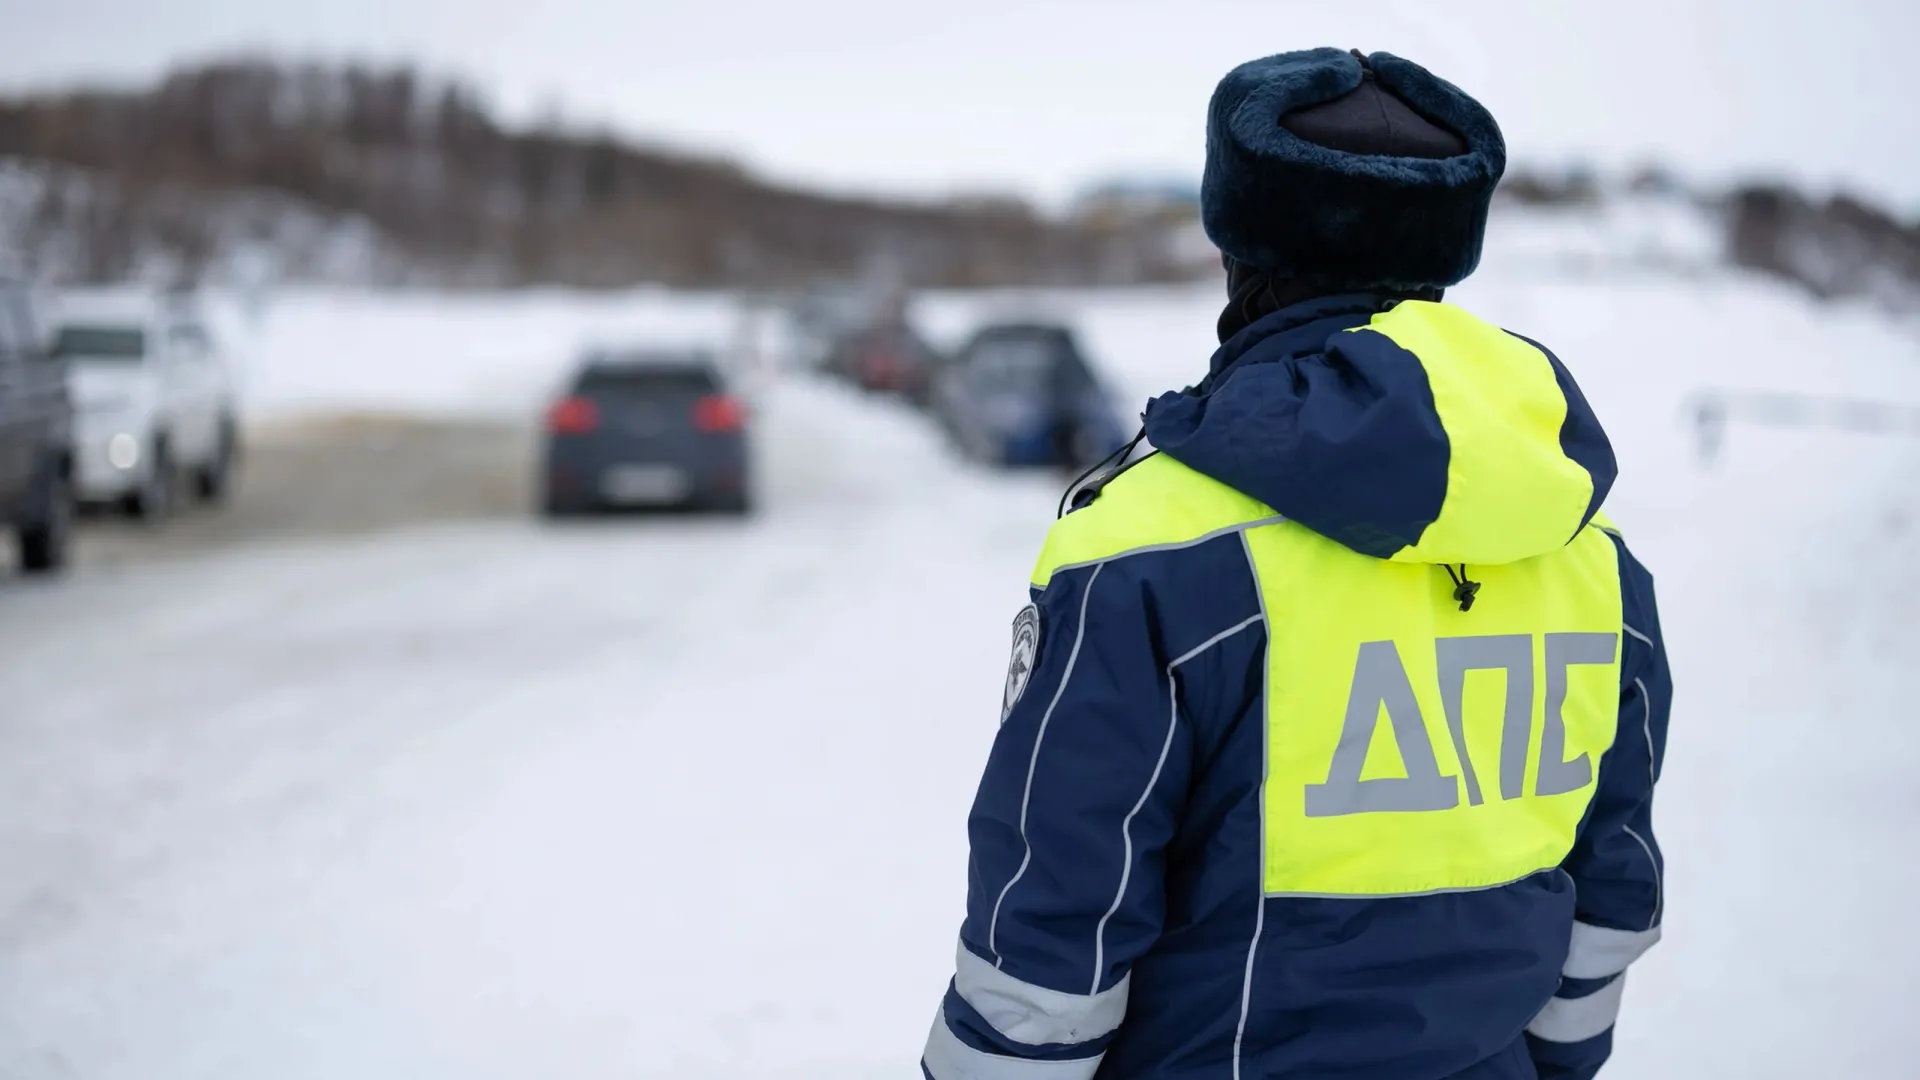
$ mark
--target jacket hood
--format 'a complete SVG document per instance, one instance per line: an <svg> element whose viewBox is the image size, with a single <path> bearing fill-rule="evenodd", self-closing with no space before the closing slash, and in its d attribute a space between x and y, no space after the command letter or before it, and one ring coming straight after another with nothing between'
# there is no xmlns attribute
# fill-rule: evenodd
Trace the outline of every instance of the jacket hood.
<svg viewBox="0 0 1920 1080"><path fill-rule="evenodd" d="M1258 500L1285 516L1359 553L1400 562L1497 565L1534 557L1568 544L1600 507L1617 474L1615 455L1597 419L1566 368L1544 346L1493 326L1450 304L1356 293L1295 304L1256 321L1220 347L1202 384L1150 401L1145 418L1147 439L1161 452Z"/></svg>

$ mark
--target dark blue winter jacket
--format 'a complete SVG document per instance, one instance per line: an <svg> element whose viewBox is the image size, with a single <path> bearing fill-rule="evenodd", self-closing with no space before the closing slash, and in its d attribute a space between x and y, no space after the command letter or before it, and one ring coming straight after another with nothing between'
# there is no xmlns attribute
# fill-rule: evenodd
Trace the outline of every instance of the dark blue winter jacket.
<svg viewBox="0 0 1920 1080"><path fill-rule="evenodd" d="M1664 744L1671 689L1650 578L1599 509L1615 473L1611 448L1570 374L1549 351L1446 305L1358 294L1295 305L1256 322L1220 348L1202 385L1150 403L1146 430L1158 453L1118 475L1054 525L1019 619L1002 723L970 817L969 894L955 970L921 1064L931 1080L1293 1080L1514 1080L1593 1076L1607 1058L1628 965L1659 937L1662 866L1649 815Z"/></svg>

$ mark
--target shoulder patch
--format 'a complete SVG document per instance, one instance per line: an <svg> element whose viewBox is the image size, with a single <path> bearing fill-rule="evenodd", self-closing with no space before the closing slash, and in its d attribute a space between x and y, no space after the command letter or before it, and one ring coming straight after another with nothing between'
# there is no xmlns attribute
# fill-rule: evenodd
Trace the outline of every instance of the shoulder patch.
<svg viewBox="0 0 1920 1080"><path fill-rule="evenodd" d="M1036 661L1040 635L1040 610L1036 604L1029 603L1016 615L1012 625L1012 653L1003 696L1003 706L1000 721L1004 724L1027 686Z"/></svg>

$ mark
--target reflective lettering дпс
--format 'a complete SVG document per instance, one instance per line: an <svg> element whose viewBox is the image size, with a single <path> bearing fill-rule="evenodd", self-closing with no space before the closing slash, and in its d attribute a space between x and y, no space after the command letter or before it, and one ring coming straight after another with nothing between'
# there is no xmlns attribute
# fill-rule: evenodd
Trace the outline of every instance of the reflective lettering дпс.
<svg viewBox="0 0 1920 1080"><path fill-rule="evenodd" d="M1536 657L1531 635L1511 634L1441 638L1435 641L1438 688L1461 777L1442 775L1413 687L1394 641L1370 641L1360 645L1340 736L1324 783L1305 785L1305 814L1309 819L1378 812L1436 812L1457 808L1463 780L1469 807L1485 802L1468 746L1463 701L1466 672L1474 670L1504 670L1506 682L1499 749L1501 800L1523 798L1526 767L1530 756ZM1569 666L1613 664L1619 635L1610 633L1551 633L1544 636L1545 707L1534 796L1548 797L1580 791L1594 782L1593 762L1586 751L1567 761L1565 716ZM1383 707L1407 776L1361 779Z"/></svg>

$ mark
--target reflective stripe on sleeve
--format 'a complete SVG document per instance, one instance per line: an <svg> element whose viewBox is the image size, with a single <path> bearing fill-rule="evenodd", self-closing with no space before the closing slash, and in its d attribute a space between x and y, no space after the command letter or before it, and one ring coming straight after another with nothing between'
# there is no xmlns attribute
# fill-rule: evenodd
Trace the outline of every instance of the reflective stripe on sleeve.
<svg viewBox="0 0 1920 1080"><path fill-rule="evenodd" d="M1561 1043L1581 1042L1602 1035L1614 1025L1620 1008L1625 979L1622 975L1593 994L1579 998L1552 998L1526 1028L1528 1033L1548 1042Z"/></svg>
<svg viewBox="0 0 1920 1080"><path fill-rule="evenodd" d="M1575 921L1571 941L1563 972L1566 977L1582 979L1603 978L1623 972L1661 938L1661 929L1657 926L1639 932L1605 928Z"/></svg>
<svg viewBox="0 0 1920 1080"><path fill-rule="evenodd" d="M957 954L955 984L958 994L998 1032L1010 1040L1031 1045L1073 1044L1104 1036L1119 1027L1125 1015L1131 974L1112 987L1095 995L1080 995L1051 990L1015 979L961 945Z"/></svg>
<svg viewBox="0 0 1920 1080"><path fill-rule="evenodd" d="M934 1080L1092 1080L1104 1054L1081 1059L1050 1061L1038 1061L986 1053L966 1045L949 1029L943 1009L936 1017L921 1064Z"/></svg>

